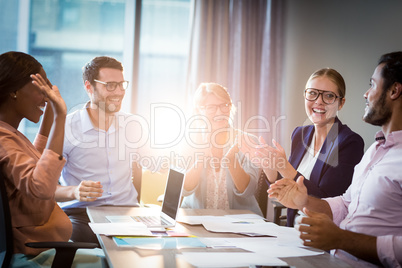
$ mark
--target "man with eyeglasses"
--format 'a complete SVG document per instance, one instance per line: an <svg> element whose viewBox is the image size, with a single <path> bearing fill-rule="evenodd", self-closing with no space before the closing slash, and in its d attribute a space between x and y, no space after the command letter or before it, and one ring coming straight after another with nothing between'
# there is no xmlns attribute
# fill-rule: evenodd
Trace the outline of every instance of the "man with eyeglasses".
<svg viewBox="0 0 402 268"><path fill-rule="evenodd" d="M296 181L287 178L274 182L268 191L271 198L276 198L285 206L302 210L307 216L298 219L298 229L304 245L331 251L331 253L347 262L353 267L402 267L402 171L401 166L402 144L402 51L382 55L370 80L370 87L364 94L366 106L362 120L376 126L380 126L381 130L376 133L374 142L366 152L361 161L355 168L351 185L343 195L330 198L321 199L308 195L301 175Z"/></svg>
<svg viewBox="0 0 402 268"><path fill-rule="evenodd" d="M122 103L129 82L124 79L122 64L114 58L102 56L93 58L83 69L83 77L85 89L90 99L83 108L67 116L63 155L67 161L61 174L60 185L56 191L56 199L69 217L73 225L73 233L71 239L75 242L91 242L98 243L97 238L88 225L89 219L86 213L86 206L117 205L124 205L133 206L138 205L137 192L133 184L141 181L141 168L137 163L132 163L132 154L138 153L138 149L130 142L140 135L139 130L134 128L135 124L130 124L130 115L120 111Z"/></svg>

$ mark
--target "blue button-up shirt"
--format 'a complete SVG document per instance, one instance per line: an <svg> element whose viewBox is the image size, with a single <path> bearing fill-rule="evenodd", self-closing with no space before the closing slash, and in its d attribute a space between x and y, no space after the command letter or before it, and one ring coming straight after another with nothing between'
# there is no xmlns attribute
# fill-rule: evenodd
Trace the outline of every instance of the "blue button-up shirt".
<svg viewBox="0 0 402 268"><path fill-rule="evenodd" d="M59 203L62 208L81 208L89 206L112 205L127 205L131 206L138 205L137 192L131 180L132 173L131 168L132 162L139 157L138 149L143 141L137 138L139 132L133 129L136 124L135 120L128 120L130 115L120 112L116 113L114 117L113 122L107 131L94 128L86 108L85 108L68 115L66 123L66 129L63 155L67 161L62 172L60 180L61 185L65 186L70 185L79 185L81 181L85 180L100 181L103 186L103 195L93 202L80 202L77 200Z"/></svg>

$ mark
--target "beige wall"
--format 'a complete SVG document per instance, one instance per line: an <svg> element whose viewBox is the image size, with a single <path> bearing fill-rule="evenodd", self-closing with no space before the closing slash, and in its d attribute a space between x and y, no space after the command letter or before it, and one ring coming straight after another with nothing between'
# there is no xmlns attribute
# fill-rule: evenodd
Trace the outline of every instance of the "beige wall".
<svg viewBox="0 0 402 268"><path fill-rule="evenodd" d="M282 115L286 116L284 131L284 135L281 140L287 151L290 151L290 135L295 127L303 124L307 119L304 108L303 90L309 75L317 69L324 67L331 67L339 71L343 76L346 82L346 104L339 114L339 118L353 130L361 135L365 142L365 150L373 141L373 136L379 128L367 124L362 121L365 103L363 95L369 86L369 81L379 58L382 54L402 49L402 22L401 18L402 0L285 0L285 14L284 81L282 89L284 93L284 108Z"/></svg>

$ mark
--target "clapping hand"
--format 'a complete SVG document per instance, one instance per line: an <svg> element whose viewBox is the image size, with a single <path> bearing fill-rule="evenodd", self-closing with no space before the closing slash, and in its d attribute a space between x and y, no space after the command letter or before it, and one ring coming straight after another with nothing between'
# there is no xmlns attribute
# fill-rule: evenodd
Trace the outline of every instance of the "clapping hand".
<svg viewBox="0 0 402 268"><path fill-rule="evenodd" d="M307 189L303 182L304 179L301 175L296 182L292 179L286 178L281 179L270 185L268 192L270 198L276 198L280 203L289 208L297 209L301 209L307 204L308 198Z"/></svg>
<svg viewBox="0 0 402 268"><path fill-rule="evenodd" d="M287 160L285 151L283 147L273 139L272 142L273 146L269 146L261 136L259 138L260 146L259 144L258 149L255 153L255 155L259 157L261 160L261 167L264 169L269 169L274 170L279 172L285 168L286 168Z"/></svg>
<svg viewBox="0 0 402 268"><path fill-rule="evenodd" d="M258 149L259 144L257 140L256 142L256 138L251 138L254 136L251 136L245 133L239 133L236 137L234 142L240 151L241 151L246 155L249 157L251 157L255 156L255 153Z"/></svg>
<svg viewBox="0 0 402 268"><path fill-rule="evenodd" d="M249 155L252 159L254 164L257 164L260 168L273 170L280 171L286 168L287 162L285 150L281 146L281 145L274 140L272 140L273 146L268 145L264 139L260 135L258 144L247 142L242 143L241 150Z"/></svg>

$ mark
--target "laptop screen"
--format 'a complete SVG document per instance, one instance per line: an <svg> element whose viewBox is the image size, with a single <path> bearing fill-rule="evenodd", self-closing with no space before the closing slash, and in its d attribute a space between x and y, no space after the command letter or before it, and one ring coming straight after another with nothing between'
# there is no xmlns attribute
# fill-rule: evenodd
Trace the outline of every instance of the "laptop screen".
<svg viewBox="0 0 402 268"><path fill-rule="evenodd" d="M169 171L162 207L162 212L174 219L176 219L176 216L179 205L180 199L181 201L181 196L184 178L184 174L175 170L171 169Z"/></svg>

